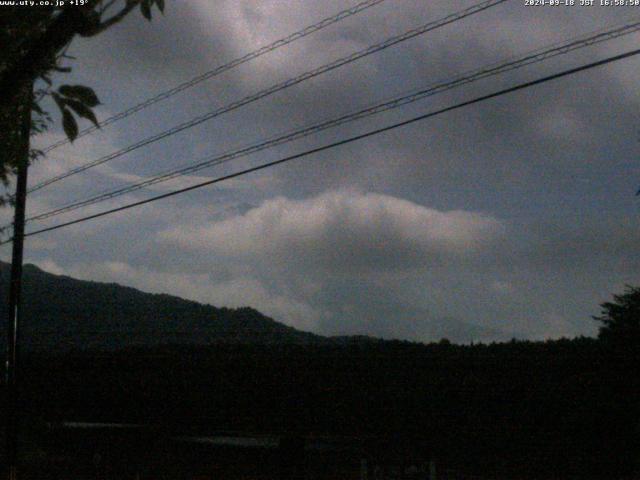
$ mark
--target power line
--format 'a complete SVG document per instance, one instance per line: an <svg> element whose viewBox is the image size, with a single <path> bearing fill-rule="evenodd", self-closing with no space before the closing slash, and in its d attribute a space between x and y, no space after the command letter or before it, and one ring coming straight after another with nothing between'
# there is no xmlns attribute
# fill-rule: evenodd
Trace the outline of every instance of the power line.
<svg viewBox="0 0 640 480"><path fill-rule="evenodd" d="M272 43L199 75L172 88L156 95L114 115L100 122L100 127L94 126L87 127L79 132L76 139L94 132L100 128L112 124L154 104L167 99L198 84L279 48L287 45L349 17L357 14L387 0L367 0L304 28ZM46 153L71 142L65 138L42 149L42 153Z"/></svg>
<svg viewBox="0 0 640 480"><path fill-rule="evenodd" d="M87 199L76 201L55 209L29 217L27 221L42 220L110 199L213 166L217 165L320 132L327 129L365 118L372 115L400 107L472 82L536 63L560 55L626 35L640 30L640 20L630 24L596 32L546 49L538 49L523 57L502 63L496 63L458 76L451 80L434 84L426 88L340 117L315 124L284 134L273 137L267 140L210 158L194 164L165 172L136 183L101 193Z"/></svg>
<svg viewBox="0 0 640 480"><path fill-rule="evenodd" d="M125 205L56 225L26 233L25 238L98 218L135 207L218 183L304 157L340 146L351 143L445 113L507 94L571 75L640 54L640 48L631 51L567 70L535 80L523 83L447 107L400 122L309 150L237 172L199 183L195 185ZM0 243L0 245L13 241L10 239Z"/></svg>
<svg viewBox="0 0 640 480"><path fill-rule="evenodd" d="M480 3L426 24L349 55L285 81L277 84L212 111L175 126L158 134L153 135L117 151L72 169L64 173L43 181L30 188L27 192L31 193L76 174L105 163L133 151L198 125L204 122L276 93L313 78L400 43L493 7L510 0L487 0Z"/></svg>

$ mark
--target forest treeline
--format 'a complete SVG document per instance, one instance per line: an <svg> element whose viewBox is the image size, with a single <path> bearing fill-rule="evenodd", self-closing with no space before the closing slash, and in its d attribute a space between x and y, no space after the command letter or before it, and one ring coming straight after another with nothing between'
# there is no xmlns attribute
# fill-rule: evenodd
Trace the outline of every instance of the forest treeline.
<svg viewBox="0 0 640 480"><path fill-rule="evenodd" d="M637 470L640 449L639 356L637 351L622 350L609 343L590 338L541 342L515 341L501 344L462 346L442 342L426 345L392 341L325 346L284 345L280 346L233 345L209 347L140 348L100 354L81 352L52 357L32 356L26 361L23 399L32 420L149 423L175 429L208 432L224 430L251 432L380 436L418 439L432 446L432 454L446 464L487 476L516 475L520 478L574 477L613 478L624 477Z"/></svg>

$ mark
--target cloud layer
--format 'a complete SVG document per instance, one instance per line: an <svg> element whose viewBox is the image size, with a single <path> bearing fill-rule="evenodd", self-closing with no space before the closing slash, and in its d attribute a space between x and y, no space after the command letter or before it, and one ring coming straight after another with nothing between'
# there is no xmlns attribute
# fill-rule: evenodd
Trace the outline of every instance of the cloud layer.
<svg viewBox="0 0 640 480"><path fill-rule="evenodd" d="M286 323L325 334L354 333L423 340L451 336L459 339L538 338L595 333L590 315L625 283L640 284L639 203L634 194L640 182L637 135L639 97L635 83L640 67L638 60L630 60L494 100L226 183L28 240L28 260L80 278L114 281L151 291L163 291L219 305L250 305ZM631 19L629 10L617 8L530 8L517 1L507 3L327 74L38 192L28 200L31 214L309 124L349 112L473 69ZM72 75L55 79L59 83L91 84L103 102L97 113L102 118L354 4L345 0L300 3L294 0L196 0L168 3L166 15L148 23L136 14L98 38L76 40L70 52L78 58ZM31 182L39 181L379 41L471 5L471 0L426 3L419 0L389 1L225 74L56 151L31 169ZM638 40L637 34L440 95L429 100L236 161L59 218L66 220L305 150L518 83L631 49ZM58 120L50 133L34 141L43 146L62 135Z"/></svg>
<svg viewBox="0 0 640 480"><path fill-rule="evenodd" d="M465 255L480 249L502 231L501 223L491 216L462 211L442 212L387 195L341 191L330 191L316 197L300 200L277 197L269 200L242 215L191 230L175 228L162 233L161 237L173 242L180 248L198 248L220 256L235 258L253 257L276 258L282 262L311 265L322 269L369 270L427 267L431 263Z"/></svg>

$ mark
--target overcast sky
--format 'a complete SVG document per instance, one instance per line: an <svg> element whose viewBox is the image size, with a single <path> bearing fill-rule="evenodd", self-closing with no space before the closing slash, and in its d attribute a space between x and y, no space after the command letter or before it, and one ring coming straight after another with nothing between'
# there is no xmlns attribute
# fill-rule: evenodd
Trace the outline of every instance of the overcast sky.
<svg viewBox="0 0 640 480"><path fill-rule="evenodd" d="M640 183L640 92L638 88L640 58L633 58L466 108L280 166L90 222L33 237L26 242L26 260L50 272L131 286L150 292L164 292L219 306L251 306L288 325L322 334L360 334L425 341L447 337L458 341L595 335L598 304L640 280L640 199L634 195ZM32 194L27 203L31 215L159 172L342 114L512 56L640 17L640 7L529 7L521 0L513 0L304 83ZM178 0L168 2L165 17L156 14L150 24L137 12L99 38L74 41L70 53L76 57L72 74L58 76L55 82L91 85L103 101L96 113L103 119L144 99L354 4L356 0ZM467 0L390 0L233 70L53 152L29 171L31 185L266 87L473 4ZM278 158L563 69L638 47L640 36L633 35L471 85L399 109L88 208L28 226L27 231L120 205ZM56 122L50 132L35 139L36 147L62 138L58 112L51 109ZM5 245L0 252L6 261L10 251Z"/></svg>

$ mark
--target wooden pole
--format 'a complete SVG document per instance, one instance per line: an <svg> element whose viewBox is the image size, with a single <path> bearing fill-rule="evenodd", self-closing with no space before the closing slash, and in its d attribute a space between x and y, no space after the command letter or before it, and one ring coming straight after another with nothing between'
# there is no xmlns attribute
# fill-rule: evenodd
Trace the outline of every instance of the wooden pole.
<svg viewBox="0 0 640 480"><path fill-rule="evenodd" d="M19 354L19 327L22 315L21 301L22 274L25 218L27 187L27 178L29 159L30 144L29 140L31 127L31 105L33 97L33 84L25 88L26 92L20 112L22 116L22 126L21 131L22 149L18 153L16 188L13 231L12 257L9 292L9 314L7 320L7 351L6 366L7 404L6 436L7 476L8 480L17 480L18 460L19 402L18 366Z"/></svg>

